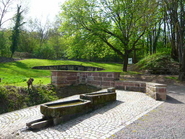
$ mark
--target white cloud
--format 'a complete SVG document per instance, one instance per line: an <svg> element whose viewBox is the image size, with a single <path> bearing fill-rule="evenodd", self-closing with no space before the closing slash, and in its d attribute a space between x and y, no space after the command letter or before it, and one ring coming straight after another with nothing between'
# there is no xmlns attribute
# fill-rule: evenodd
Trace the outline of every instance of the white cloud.
<svg viewBox="0 0 185 139"><path fill-rule="evenodd" d="M30 18L34 20L36 18L42 22L46 22L48 20L52 22L53 20L54 22L55 17L60 11L60 6L67 0L26 0L14 0L12 4L12 6L11 11L6 14L4 20L11 18L16 14L16 11L17 5L22 5L22 7L24 10L27 9L25 14L24 12L23 14L25 22L30 19ZM11 19L10 21L5 23L3 27L12 27L12 24Z"/></svg>
<svg viewBox="0 0 185 139"><path fill-rule="evenodd" d="M30 5L28 13L28 16L31 16L33 18L37 18L41 20L46 20L47 18L51 20L53 20L55 17L60 11L60 8L61 4L66 0L30 0Z"/></svg>

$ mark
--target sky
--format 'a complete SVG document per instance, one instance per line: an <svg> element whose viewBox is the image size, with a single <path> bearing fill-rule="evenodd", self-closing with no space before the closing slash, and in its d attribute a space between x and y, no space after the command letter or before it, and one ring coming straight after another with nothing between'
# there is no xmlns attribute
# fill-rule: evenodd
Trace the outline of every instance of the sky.
<svg viewBox="0 0 185 139"><path fill-rule="evenodd" d="M9 12L7 13L5 18L3 19L8 19L14 16L16 12L17 3L19 5L21 4L23 10L26 6L26 12L23 14L25 22L30 19L36 19L36 18L44 24L45 22L49 20L50 22L54 22L56 18L54 17L59 14L61 5L67 0L13 0L14 2L11 6L13 7L11 12ZM3 26L6 28L6 27L10 27L12 26L12 22L10 20L9 22L5 22L7 23Z"/></svg>
<svg viewBox="0 0 185 139"><path fill-rule="evenodd" d="M28 17L37 18L41 20L46 20L48 18L50 20L54 20L55 16L60 12L60 5L66 1L64 0L29 0L29 4L27 5L31 5L29 7L29 9L27 13Z"/></svg>

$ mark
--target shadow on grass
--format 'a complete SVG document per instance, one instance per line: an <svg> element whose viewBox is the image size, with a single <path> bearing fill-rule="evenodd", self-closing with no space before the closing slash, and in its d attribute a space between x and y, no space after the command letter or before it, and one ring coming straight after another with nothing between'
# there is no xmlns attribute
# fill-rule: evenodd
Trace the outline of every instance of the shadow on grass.
<svg viewBox="0 0 185 139"><path fill-rule="evenodd" d="M28 68L27 64L22 63L22 62L17 61L16 60L15 65L20 68L28 69Z"/></svg>
<svg viewBox="0 0 185 139"><path fill-rule="evenodd" d="M1 64L1 68L11 68L11 66L15 66L19 68L28 69L28 66L27 65L23 63L18 61L13 61L15 62L1 63L0 64Z"/></svg>

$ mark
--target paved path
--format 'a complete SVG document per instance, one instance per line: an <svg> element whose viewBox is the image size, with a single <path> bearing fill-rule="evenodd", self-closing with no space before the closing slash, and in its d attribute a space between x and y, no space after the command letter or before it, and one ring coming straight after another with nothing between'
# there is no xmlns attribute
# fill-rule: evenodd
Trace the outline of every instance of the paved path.
<svg viewBox="0 0 185 139"><path fill-rule="evenodd" d="M157 101L147 96L143 93L126 91L117 90L117 101L111 104L97 110L88 114L84 115L63 124L56 126L47 128L36 132L30 131L26 129L26 123L31 121L42 117L39 111L39 106L32 107L0 115L0 138L5 139L3 138L32 139L47 139L45 138L54 139L105 139L112 136L121 129L128 125L139 118L163 103L162 101ZM61 100L63 101L67 99L70 100L70 99L79 98L79 96L77 95L67 98Z"/></svg>
<svg viewBox="0 0 185 139"><path fill-rule="evenodd" d="M155 109L151 111L137 120L133 122L133 123L126 127L121 129L120 131L114 134L109 138L114 139L185 139L185 86L169 86L167 87L168 93L167 100L161 105Z"/></svg>

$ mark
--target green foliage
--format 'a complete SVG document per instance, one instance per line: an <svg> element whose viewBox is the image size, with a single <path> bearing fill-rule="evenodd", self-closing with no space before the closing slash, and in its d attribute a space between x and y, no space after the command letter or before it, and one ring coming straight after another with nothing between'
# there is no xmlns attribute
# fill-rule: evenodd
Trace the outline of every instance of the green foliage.
<svg viewBox="0 0 185 139"><path fill-rule="evenodd" d="M30 32L25 30L21 30L20 35L19 45L17 51L22 52L34 53L33 52L34 50L38 48L38 44L39 44L38 40L36 36L36 33L34 32Z"/></svg>
<svg viewBox="0 0 185 139"><path fill-rule="evenodd" d="M21 108L24 108L26 104L27 98L27 97L24 91L22 91L22 89L14 87L15 86L5 86L7 87L0 86L0 106L1 104L0 113L2 113L7 112Z"/></svg>
<svg viewBox="0 0 185 139"><path fill-rule="evenodd" d="M170 77L165 77L165 78L173 80L178 81L178 77L168 76Z"/></svg>
<svg viewBox="0 0 185 139"><path fill-rule="evenodd" d="M66 50L66 57L69 59L82 60L97 61L101 61L108 62L106 61L113 62L122 62L122 58L116 54L113 50L105 45L98 37L92 36L87 36L89 35L84 36L81 34L75 36L69 37L66 38L67 42L66 40L67 47L68 46ZM88 38L90 37L91 39Z"/></svg>
<svg viewBox="0 0 185 139"><path fill-rule="evenodd" d="M22 19L21 15L23 11L20 11L21 7L22 6L18 6L17 9L16 19L14 29L13 27L11 39L12 43L10 48L12 55L11 53L11 57L12 57L18 46L19 40L20 27L24 24L22 23L21 22Z"/></svg>
<svg viewBox="0 0 185 139"><path fill-rule="evenodd" d="M33 53L34 57L48 59L55 59L55 53L53 48L47 45L43 46L41 48L35 49Z"/></svg>
<svg viewBox="0 0 185 139"><path fill-rule="evenodd" d="M7 103L8 104L7 100L8 96L8 91L5 87L1 86L0 87L0 103L1 105L0 110L0 114L8 111L7 109L8 109Z"/></svg>
<svg viewBox="0 0 185 139"><path fill-rule="evenodd" d="M18 6L17 16L15 18L15 25L13 29L14 30L4 29L0 31L0 57L8 57L15 52L28 52L31 56L28 58L60 59L86 60L90 61L113 62L122 62L125 58L124 64L127 60L126 53L128 53L128 57L132 57L134 62L135 63L144 57L149 54L167 52L174 58L180 61L185 58L178 58L178 55L182 57L184 51L180 51L183 43L183 39L178 39L184 37L176 37L172 34L180 35L184 33L177 33L179 28L177 26L179 21L183 27L184 16L181 14L184 9L182 0L171 2L143 0L136 0L132 1L128 0L67 0L61 7L61 12L58 19L54 24L49 22L43 25L39 19L30 19L27 23L27 29L19 28L22 25L20 21L22 20L20 9ZM15 84L26 77L21 77L22 79L14 78L16 79L11 79L11 83ZM168 22L168 18L172 20L179 19L173 22ZM16 57L26 58L21 55L16 55ZM183 18L176 18L176 16L181 17ZM174 9L169 7L174 6Z"/></svg>
<svg viewBox="0 0 185 139"><path fill-rule="evenodd" d="M0 102L4 101L7 97L7 93L8 93L5 87L1 86L0 87Z"/></svg>
<svg viewBox="0 0 185 139"><path fill-rule="evenodd" d="M12 86L5 86L7 87L0 86L0 105L1 105L0 109L0 113L3 113L19 109L24 108L30 106L36 105L47 102L55 100L59 99L58 98L55 92L55 88L53 86L49 86L37 85L39 86L35 86L31 89L23 88Z"/></svg>
<svg viewBox="0 0 185 139"><path fill-rule="evenodd" d="M119 55L122 60L124 60L124 66L123 70L127 72L128 56L133 51L140 49L138 46L140 46L142 36L146 33L146 29L154 25L156 21L157 9L157 2L154 1L150 2L147 0L134 0L136 1L125 0L119 1L121 0L102 0L98 1L92 0L70 0L62 5L62 12L60 16L62 20L61 31L68 37L72 36L70 42L71 40L70 50L75 52L71 54L77 54L76 57L82 56L86 56L85 54L91 57L91 54L96 57L101 55L104 51L105 47L109 47L106 49L114 51L114 54ZM99 43L99 45L96 44Z"/></svg>
<svg viewBox="0 0 185 139"><path fill-rule="evenodd" d="M6 38L9 38L8 31L0 31L0 56L3 57L9 57L10 53L8 43L9 45L9 40Z"/></svg>
<svg viewBox="0 0 185 139"><path fill-rule="evenodd" d="M6 89L8 90L7 97L7 101L6 99L8 106L8 111L16 110L17 109L26 107L26 103L27 99L26 93L24 92L25 91L19 88L14 87L16 86L7 86Z"/></svg>
<svg viewBox="0 0 185 139"><path fill-rule="evenodd" d="M29 95L29 106L35 105L51 101L56 100L59 98L56 96L55 87L51 86L53 85L47 86L37 85L39 86L35 86L31 89L28 89Z"/></svg>
<svg viewBox="0 0 185 139"><path fill-rule="evenodd" d="M157 54L150 55L139 61L137 64L138 65L140 69L145 69L160 68L167 68L170 64L175 63L176 63L171 57L169 54L165 53L155 53Z"/></svg>

